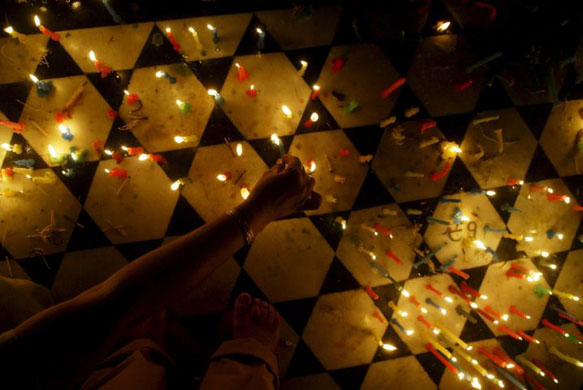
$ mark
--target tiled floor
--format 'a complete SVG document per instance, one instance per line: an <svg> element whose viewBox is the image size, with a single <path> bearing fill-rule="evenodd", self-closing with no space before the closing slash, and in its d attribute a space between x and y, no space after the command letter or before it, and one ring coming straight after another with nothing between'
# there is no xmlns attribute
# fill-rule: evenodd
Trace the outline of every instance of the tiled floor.
<svg viewBox="0 0 583 390"><path fill-rule="evenodd" d="M551 347L582 361L581 331L569 320L583 317L583 306L560 292L583 296L581 205L583 201L583 155L576 145L583 123L583 93L575 82L581 59L562 65L554 86L547 84L542 53L505 55L473 70L467 67L496 52L475 29L502 30L501 16L489 25L490 8L465 1L445 0L424 8L418 5L396 11L387 18L407 24L377 28L384 14L366 16L377 23L366 27L341 6L319 6L303 13L298 8L210 16L144 21L116 26L101 8L92 20L83 8L78 12L78 24L67 24L66 18L46 17L48 27L60 31L61 41L50 41L23 21L13 27L28 35L24 42L0 37L0 119L26 124L21 135L0 124L0 143L22 145L22 155L0 149L0 240L0 275L32 280L48 288L58 303L99 282L140 255L205 223L241 201L241 188L248 188L280 155L269 135L278 133L286 150L315 165L316 190L325 198L321 208L271 223L250 247L242 249L171 311L188 325L216 329L238 294L244 290L272 302L283 318L282 343L278 349L283 389L451 389L498 388L499 379L512 386L486 354L502 350L525 371L504 364L506 373L533 389L532 379L549 389L578 389L583 383L583 370L550 353ZM81 86L82 94L65 124L74 138L63 139L55 117ZM31 237L51 223L52 214L62 233L54 243ZM40 97L28 78L31 72L54 85L49 97ZM519 356L539 362L556 376L558 383L517 361ZM103 79L88 56L89 49L114 72ZM436 353L454 368L450 370L427 349L428 340L449 349ZM408 81L383 100L380 93L403 76ZM152 158L142 161L124 148L142 147ZM543 325L543 318L561 327L573 337L567 338ZM31 159L35 172L6 171ZM441 34L432 28L438 20L450 20L450 30ZM182 50L177 53L165 35L169 27ZM111 177L106 170L126 169L129 179ZM266 32L264 49L258 49L257 27ZM225 101L219 105L206 91L215 88ZM239 81L236 63L244 67L249 78ZM217 27L220 40L215 43L207 23ZM122 91L138 95L141 103L131 103ZM196 28L202 47L198 49L189 27ZM320 119L309 126L305 123L315 111ZM50 156L49 145L63 158L61 162ZM284 103L291 109L291 118L281 114ZM311 98L314 83L320 87L319 97ZM191 107L180 111L177 98ZM216 178L219 173L231 178L223 183ZM394 114L396 121L378 126ZM300 60L309 62L302 75ZM257 97L246 94L253 84ZM101 152L100 143L116 156ZM169 189L179 179L179 192ZM535 293L555 288L553 295ZM155 77L162 70L172 77Z"/></svg>

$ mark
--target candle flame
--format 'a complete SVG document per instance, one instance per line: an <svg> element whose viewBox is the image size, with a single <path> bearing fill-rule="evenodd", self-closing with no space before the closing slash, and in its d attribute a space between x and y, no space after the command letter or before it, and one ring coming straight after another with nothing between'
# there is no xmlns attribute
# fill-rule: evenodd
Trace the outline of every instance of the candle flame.
<svg viewBox="0 0 583 390"><path fill-rule="evenodd" d="M243 199L247 199L250 194L250 192L247 186L242 186L240 192L241 196Z"/></svg>
<svg viewBox="0 0 583 390"><path fill-rule="evenodd" d="M185 142L186 138L182 136L175 136L174 139L175 143L179 143L178 144Z"/></svg>
<svg viewBox="0 0 583 390"><path fill-rule="evenodd" d="M541 251L541 256L546 258L549 257L549 252L545 251Z"/></svg>
<svg viewBox="0 0 583 390"><path fill-rule="evenodd" d="M398 349L396 347L392 345L387 343L383 343L382 346L383 349L387 351L394 351Z"/></svg>
<svg viewBox="0 0 583 390"><path fill-rule="evenodd" d="M557 236L558 239L561 240L565 237L564 236L562 233L558 233Z"/></svg>
<svg viewBox="0 0 583 390"><path fill-rule="evenodd" d="M554 191L552 188L547 188L547 192L552 194Z"/></svg>
<svg viewBox="0 0 583 390"><path fill-rule="evenodd" d="M320 90L320 86L316 84L313 85L313 90L316 91Z"/></svg>
<svg viewBox="0 0 583 390"><path fill-rule="evenodd" d="M14 31L13 27L9 26L5 28L4 31L9 34L12 34Z"/></svg>
<svg viewBox="0 0 583 390"><path fill-rule="evenodd" d="M524 241L528 242L532 242L534 239L533 237L527 236L525 238L524 236Z"/></svg>
<svg viewBox="0 0 583 390"><path fill-rule="evenodd" d="M414 334L414 330L408 329L410 330L406 330L406 334L409 336L413 335Z"/></svg>
<svg viewBox="0 0 583 390"><path fill-rule="evenodd" d="M180 186L184 184L183 180L181 179L179 179L172 183L170 187L172 191L174 191L178 190Z"/></svg>
<svg viewBox="0 0 583 390"><path fill-rule="evenodd" d="M486 195L491 196L497 195L496 194L496 192L492 190L488 190L487 192L486 190Z"/></svg>
<svg viewBox="0 0 583 390"><path fill-rule="evenodd" d="M144 161L148 159L149 157L149 155L147 154L140 154L139 158L138 156L139 161Z"/></svg>
<svg viewBox="0 0 583 390"><path fill-rule="evenodd" d="M243 153L243 147L241 143L238 143L236 146L236 152L237 156L241 156Z"/></svg>
<svg viewBox="0 0 583 390"><path fill-rule="evenodd" d="M564 200L565 203L568 204L570 203L570 197L565 197Z"/></svg>
<svg viewBox="0 0 583 390"><path fill-rule="evenodd" d="M33 83L37 84L39 81L39 80L35 75L31 74L30 73L30 77L29 75L30 79L34 82Z"/></svg>
<svg viewBox="0 0 583 390"><path fill-rule="evenodd" d="M107 149L106 150L105 148L104 153L111 156L113 153L111 150Z"/></svg>
<svg viewBox="0 0 583 390"><path fill-rule="evenodd" d="M195 34L196 32L196 31L193 27L189 27L188 29L191 33Z"/></svg>
<svg viewBox="0 0 583 390"><path fill-rule="evenodd" d="M34 15L34 22L37 28L38 27L39 27L41 23L40 22L40 17L39 19L38 15Z"/></svg>
<svg viewBox="0 0 583 390"><path fill-rule="evenodd" d="M314 122L315 122L319 119L319 115L315 112L311 114L310 119Z"/></svg>
<svg viewBox="0 0 583 390"><path fill-rule="evenodd" d="M309 172L311 173L315 172L317 167L316 163L314 159L311 159L309 162Z"/></svg>
<svg viewBox="0 0 583 390"><path fill-rule="evenodd" d="M165 29L166 33L170 33L171 32L171 28L169 27L168 27Z"/></svg>
<svg viewBox="0 0 583 390"><path fill-rule="evenodd" d="M473 242L475 246L482 250L486 250L487 247L486 246L481 240L474 240Z"/></svg>
<svg viewBox="0 0 583 390"><path fill-rule="evenodd" d="M258 27L257 29L256 27L256 32L259 34L263 34L263 30L262 29Z"/></svg>
<svg viewBox="0 0 583 390"><path fill-rule="evenodd" d="M7 143L2 143L0 146L1 147L7 151L11 151L12 149L11 145Z"/></svg>
<svg viewBox="0 0 583 390"><path fill-rule="evenodd" d="M291 118L292 114L292 111L286 105L282 105L282 110L285 116L289 118Z"/></svg>
<svg viewBox="0 0 583 390"><path fill-rule="evenodd" d="M250 90L253 90L254 89L254 85L253 84L250 86Z"/></svg>
<svg viewBox="0 0 583 390"><path fill-rule="evenodd" d="M177 105L180 106L184 103L179 99L177 99L176 102Z"/></svg>
<svg viewBox="0 0 583 390"><path fill-rule="evenodd" d="M403 295L408 298L409 296L410 298L410 294L407 290L403 289L402 292Z"/></svg>
<svg viewBox="0 0 583 390"><path fill-rule="evenodd" d="M60 131L60 132L64 134L67 133L68 129L65 125L61 124L60 125L59 123L58 128Z"/></svg>
<svg viewBox="0 0 583 390"><path fill-rule="evenodd" d="M110 173L110 170L106 168L103 170L107 173Z"/></svg>
<svg viewBox="0 0 583 390"><path fill-rule="evenodd" d="M241 68L240 67L239 63L235 63L235 65L237 68Z"/></svg>
<svg viewBox="0 0 583 390"><path fill-rule="evenodd" d="M213 96L213 97L217 95L219 93L214 89L209 89L208 91L208 95Z"/></svg>
<svg viewBox="0 0 583 390"><path fill-rule="evenodd" d="M308 63L309 62L301 60L300 62L302 66L303 67L307 67Z"/></svg>
<svg viewBox="0 0 583 390"><path fill-rule="evenodd" d="M451 23L450 21L440 21L436 24L435 29L438 32L444 32L450 27Z"/></svg>
<svg viewBox="0 0 583 390"><path fill-rule="evenodd" d="M48 146L49 153L52 158L56 158L57 156L57 154L54 148L50 143Z"/></svg>
<svg viewBox="0 0 583 390"><path fill-rule="evenodd" d="M90 50L89 55L90 60L94 62L97 61L96 56L94 52L95 51L91 51Z"/></svg>
<svg viewBox="0 0 583 390"><path fill-rule="evenodd" d="M226 175L221 173L217 175L217 180L222 181L220 182L225 182L227 180L227 176Z"/></svg>
<svg viewBox="0 0 583 390"><path fill-rule="evenodd" d="M212 24L207 24L207 28L212 31L216 30L214 29L216 28L211 25Z"/></svg>
<svg viewBox="0 0 583 390"><path fill-rule="evenodd" d="M156 77L159 78L163 77L164 75L164 71L160 71L162 70L156 72Z"/></svg>
<svg viewBox="0 0 583 390"><path fill-rule="evenodd" d="M77 153L75 152L71 152L71 157L73 161L77 161Z"/></svg>
<svg viewBox="0 0 583 390"><path fill-rule="evenodd" d="M130 94L128 90L124 90L124 94L127 96L131 95Z"/></svg>
<svg viewBox="0 0 583 390"><path fill-rule="evenodd" d="M272 134L270 138L273 143L277 145L279 145L281 141L280 140L277 134L273 133L275 134Z"/></svg>

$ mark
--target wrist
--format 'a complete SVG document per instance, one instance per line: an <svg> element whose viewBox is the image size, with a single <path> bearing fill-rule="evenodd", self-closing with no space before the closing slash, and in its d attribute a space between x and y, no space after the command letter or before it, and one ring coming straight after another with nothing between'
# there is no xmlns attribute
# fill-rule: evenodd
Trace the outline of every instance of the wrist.
<svg viewBox="0 0 583 390"><path fill-rule="evenodd" d="M249 224L255 235L262 231L265 227L272 219L269 214L269 213L263 205L259 204L256 200L249 198L239 205L236 209Z"/></svg>

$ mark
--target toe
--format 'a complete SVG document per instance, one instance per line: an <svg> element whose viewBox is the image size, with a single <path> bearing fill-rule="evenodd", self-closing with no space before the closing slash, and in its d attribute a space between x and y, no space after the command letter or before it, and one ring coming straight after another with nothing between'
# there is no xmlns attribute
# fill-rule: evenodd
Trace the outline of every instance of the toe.
<svg viewBox="0 0 583 390"><path fill-rule="evenodd" d="M262 300L261 309L261 320L265 322L269 321L268 320L269 314L269 310L270 306L267 302L263 301Z"/></svg>
<svg viewBox="0 0 583 390"><path fill-rule="evenodd" d="M235 302L235 313L239 315L239 314L243 314L248 312L249 311L252 300L251 296L247 293L241 293L237 298Z"/></svg>
<svg viewBox="0 0 583 390"><path fill-rule="evenodd" d="M269 308L268 319L268 324L271 326L273 326L275 320L275 316L277 315L274 308L270 304Z"/></svg>

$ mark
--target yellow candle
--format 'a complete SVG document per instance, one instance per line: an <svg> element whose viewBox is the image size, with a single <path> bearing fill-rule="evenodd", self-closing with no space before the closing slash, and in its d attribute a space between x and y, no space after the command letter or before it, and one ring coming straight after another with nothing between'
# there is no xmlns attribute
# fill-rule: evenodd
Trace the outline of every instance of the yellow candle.
<svg viewBox="0 0 583 390"><path fill-rule="evenodd" d="M203 50L203 47L199 39L198 34L194 28L193 27L189 27L189 30L191 33L195 42L196 48L196 49L200 51Z"/></svg>
<svg viewBox="0 0 583 390"><path fill-rule="evenodd" d="M578 302L580 301L580 298L577 296L567 293L554 289L552 291L553 295L554 294L559 297L560 297Z"/></svg>
<svg viewBox="0 0 583 390"><path fill-rule="evenodd" d="M515 359L519 362L526 366L533 371L538 375L543 376L545 376L544 372L537 366L535 364L521 356L519 356Z"/></svg>
<svg viewBox="0 0 583 390"><path fill-rule="evenodd" d="M432 337L425 331L422 331L422 335L426 341L430 343L445 356L449 359L453 358L452 357L452 353L443 346Z"/></svg>
<svg viewBox="0 0 583 390"><path fill-rule="evenodd" d="M504 233L502 236L502 237L512 239L519 241L523 240L524 238L524 236L518 234Z"/></svg>
<svg viewBox="0 0 583 390"><path fill-rule="evenodd" d="M484 367L479 364L477 360L473 358L468 354L460 347L455 345L451 345L454 350L456 354L457 354L473 366L482 376L486 377L488 376L488 372Z"/></svg>
<svg viewBox="0 0 583 390"><path fill-rule="evenodd" d="M378 233L374 228L363 223L362 222L361 226L360 226L362 230L370 231L369 232L375 235L378 235Z"/></svg>
<svg viewBox="0 0 583 390"><path fill-rule="evenodd" d="M452 332L448 329L444 327L442 323L438 322L436 324L440 331L448 338L455 343L459 344L461 347L467 350L469 346L468 345L467 343L466 343L458 337Z"/></svg>
<svg viewBox="0 0 583 390"><path fill-rule="evenodd" d="M19 167L16 167L12 168L14 173L24 174L27 175L32 175L33 171L33 169L29 168Z"/></svg>
<svg viewBox="0 0 583 390"><path fill-rule="evenodd" d="M574 358L569 356L562 353L553 346L549 349L549 352L553 354L562 360L578 367L583 367L583 362L580 361Z"/></svg>
<svg viewBox="0 0 583 390"><path fill-rule="evenodd" d="M56 182L56 177L52 174L47 171L44 176L40 176L32 177L32 181L36 183L48 184L52 184Z"/></svg>
<svg viewBox="0 0 583 390"><path fill-rule="evenodd" d="M359 246L358 249L358 251L367 255L373 260L376 260L376 255L371 251L362 246Z"/></svg>
<svg viewBox="0 0 583 390"><path fill-rule="evenodd" d="M388 301L388 305L392 310L398 314L403 317L407 317L408 315L408 313L407 312L402 310L392 301Z"/></svg>

